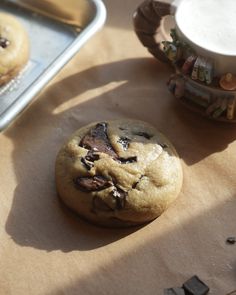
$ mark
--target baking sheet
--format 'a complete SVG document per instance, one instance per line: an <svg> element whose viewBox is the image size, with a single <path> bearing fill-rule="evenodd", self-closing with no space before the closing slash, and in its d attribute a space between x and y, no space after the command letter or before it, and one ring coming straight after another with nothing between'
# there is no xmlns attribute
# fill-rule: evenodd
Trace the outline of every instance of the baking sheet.
<svg viewBox="0 0 236 295"><path fill-rule="evenodd" d="M28 32L30 40L31 48L30 60L21 74L6 85L0 88L0 130L4 129L28 104L35 96L51 79L79 50L88 40L94 34L100 29L104 22L106 15L105 8L102 2L98 0L89 1L77 0L65 2L61 1L56 7L51 0L50 6L48 1L18 1L2 1L0 4L0 11L7 12L16 16L22 23ZM63 5L67 7L67 13L62 10Z"/></svg>

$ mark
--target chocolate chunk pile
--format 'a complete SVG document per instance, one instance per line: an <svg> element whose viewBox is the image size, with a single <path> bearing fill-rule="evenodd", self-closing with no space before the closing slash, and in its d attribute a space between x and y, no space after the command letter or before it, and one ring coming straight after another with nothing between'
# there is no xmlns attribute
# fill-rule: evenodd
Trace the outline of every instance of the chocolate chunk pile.
<svg viewBox="0 0 236 295"><path fill-rule="evenodd" d="M184 283L182 287L173 288L169 288L164 290L164 295L206 295L209 291L209 287L202 281L197 277L199 276L194 276L188 280Z"/></svg>

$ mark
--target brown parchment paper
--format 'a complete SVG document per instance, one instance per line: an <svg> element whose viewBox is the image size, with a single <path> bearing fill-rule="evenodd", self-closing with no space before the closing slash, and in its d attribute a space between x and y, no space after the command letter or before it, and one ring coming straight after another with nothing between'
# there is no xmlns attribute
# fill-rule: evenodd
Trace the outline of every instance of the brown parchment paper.
<svg viewBox="0 0 236 295"><path fill-rule="evenodd" d="M162 295L164 288L179 286L193 275L198 275L211 289L210 294L224 295L236 289L236 245L227 245L225 241L227 237L236 235L236 126L209 121L188 111L176 101L168 91L165 84L172 71L168 66L160 63L147 53L135 36L132 26L132 13L141 1L135 0L105 0L109 16L103 30L90 40L72 61L67 65L34 102L7 130L0 134L0 197L0 295L32 295L55 295L59 294L106 295ZM54 176L54 161L59 148L76 129L92 121L128 117L148 121L168 136L175 146L181 158L184 172L184 182L181 194L177 200L161 217L143 227L124 230L114 230L95 227L72 215L60 205L55 191Z"/></svg>

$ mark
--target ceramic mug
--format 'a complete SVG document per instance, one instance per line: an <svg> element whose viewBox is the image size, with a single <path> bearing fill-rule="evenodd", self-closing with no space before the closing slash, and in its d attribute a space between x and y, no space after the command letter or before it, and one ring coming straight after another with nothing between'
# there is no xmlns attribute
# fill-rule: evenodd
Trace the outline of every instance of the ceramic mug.
<svg viewBox="0 0 236 295"><path fill-rule="evenodd" d="M174 94L178 98L186 105L192 109L211 118L229 122L236 122L236 9L235 0L178 0L172 1L164 0L160 1L154 0L146 0L138 7L133 16L134 28L137 35L142 44L148 48L149 52L159 60L170 63L175 67L175 74L171 76L168 82L168 87ZM173 23L169 34L163 25L163 21L167 15L172 15ZM171 38L165 38L168 33Z"/></svg>

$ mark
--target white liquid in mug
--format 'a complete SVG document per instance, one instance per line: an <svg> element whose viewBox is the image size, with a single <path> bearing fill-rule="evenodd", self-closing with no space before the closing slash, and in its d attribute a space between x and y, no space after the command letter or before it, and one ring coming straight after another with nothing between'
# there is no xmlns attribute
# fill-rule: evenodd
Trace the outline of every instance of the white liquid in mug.
<svg viewBox="0 0 236 295"><path fill-rule="evenodd" d="M176 22L179 29L187 38L197 45L207 50L225 55L236 55L236 0L182 0L177 10L176 17Z"/></svg>

